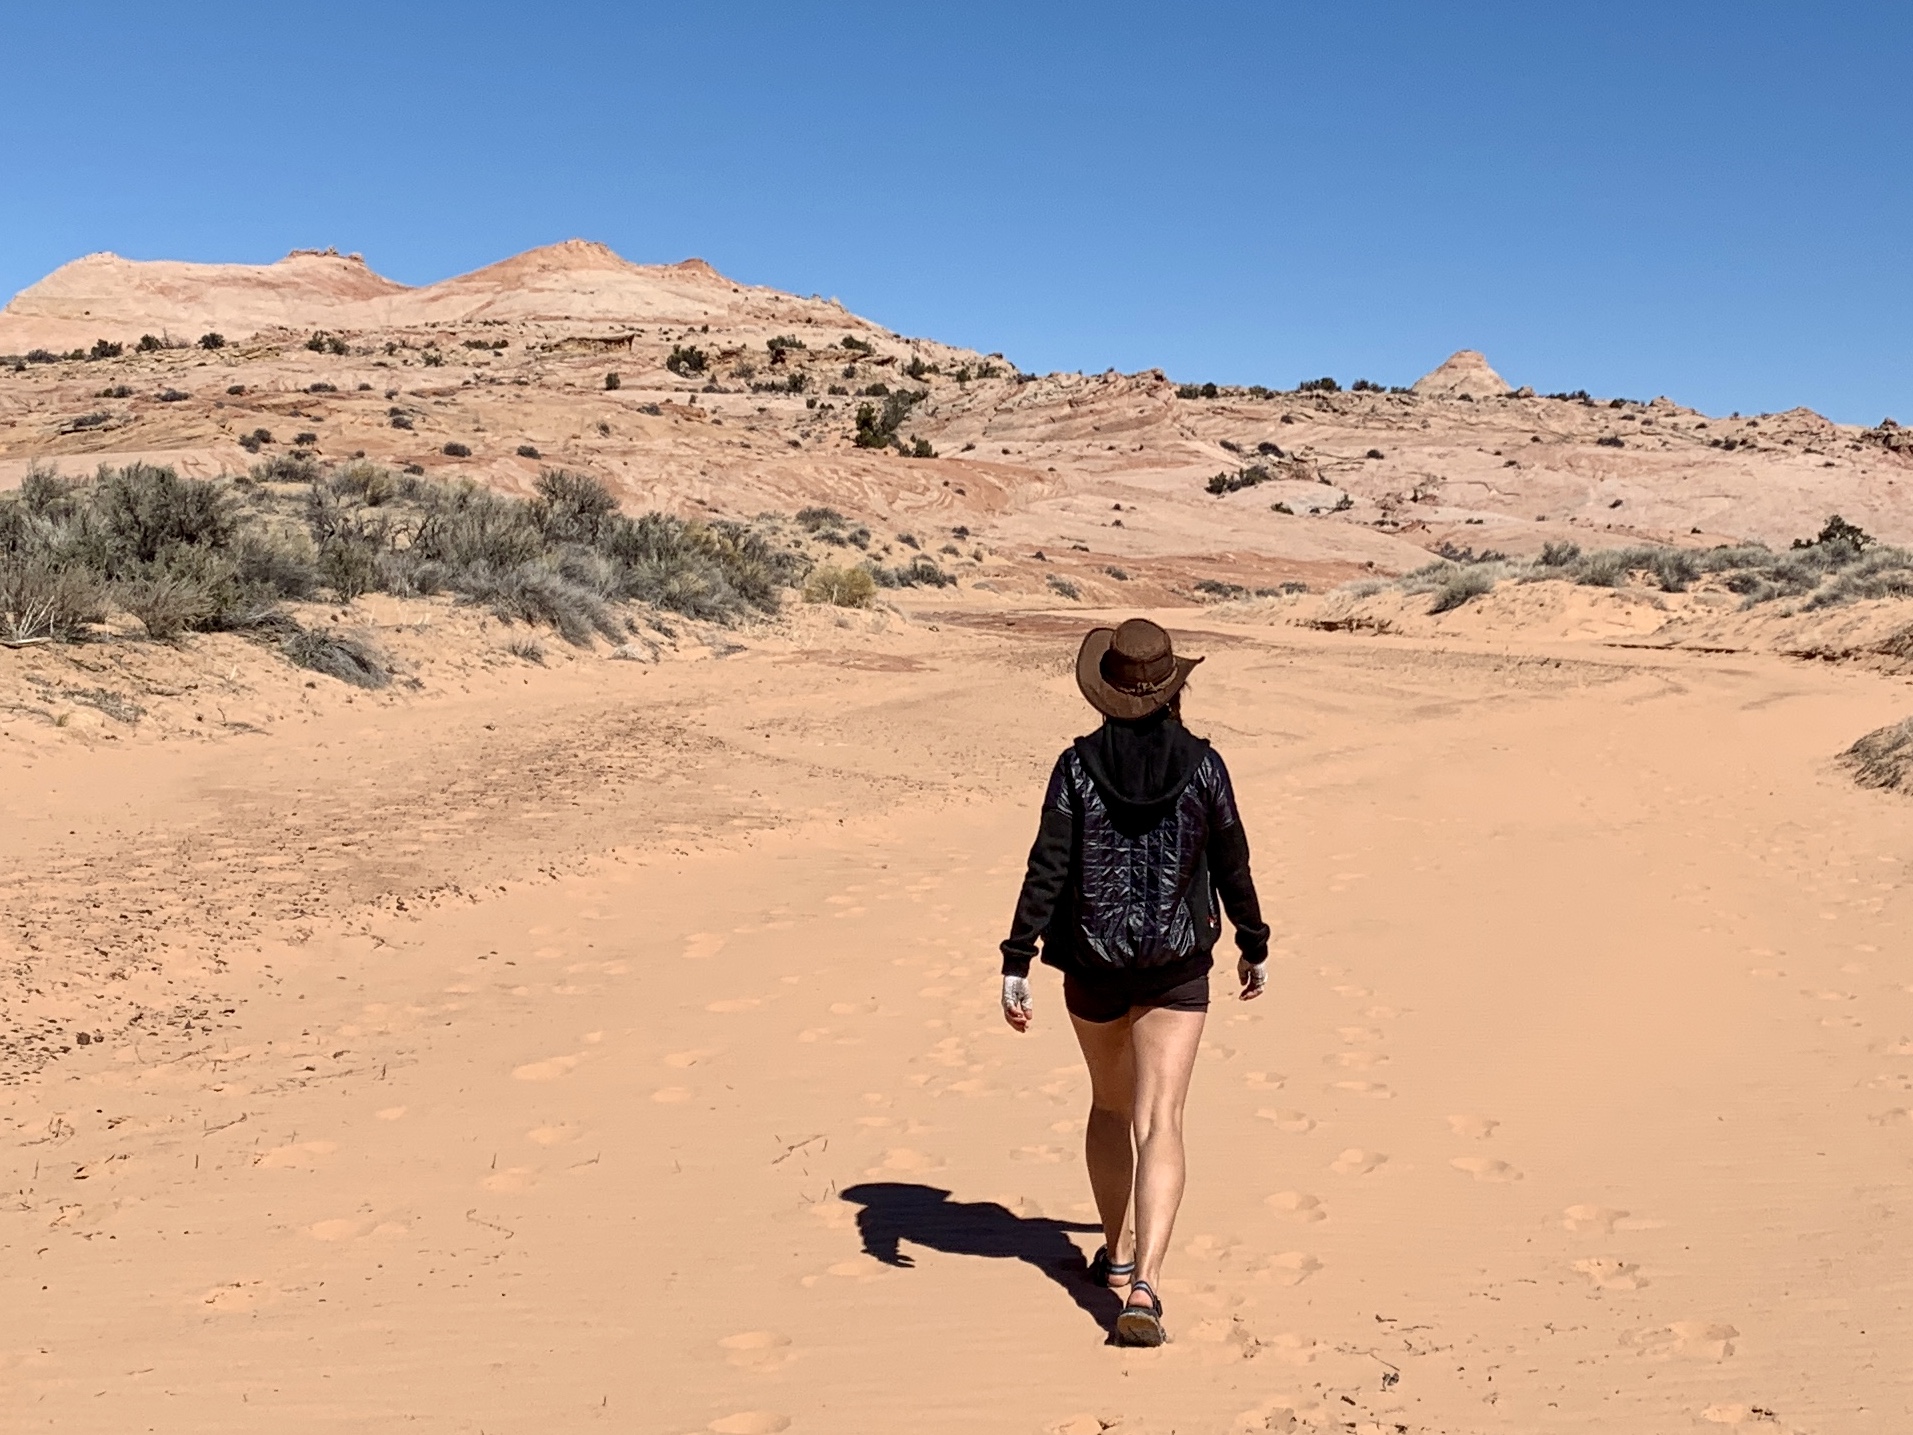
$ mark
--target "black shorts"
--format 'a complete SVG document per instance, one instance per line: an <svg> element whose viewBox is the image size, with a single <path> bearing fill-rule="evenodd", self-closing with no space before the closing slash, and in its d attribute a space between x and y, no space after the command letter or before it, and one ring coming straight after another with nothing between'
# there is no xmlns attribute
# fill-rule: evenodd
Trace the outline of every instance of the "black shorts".
<svg viewBox="0 0 1913 1435"><path fill-rule="evenodd" d="M1065 971L1064 996L1067 1011L1083 1021L1100 1024L1115 1021L1136 1008L1157 1008L1176 1011L1206 1012L1209 1006L1209 981L1212 959L1206 954L1199 959L1167 966L1089 974Z"/></svg>

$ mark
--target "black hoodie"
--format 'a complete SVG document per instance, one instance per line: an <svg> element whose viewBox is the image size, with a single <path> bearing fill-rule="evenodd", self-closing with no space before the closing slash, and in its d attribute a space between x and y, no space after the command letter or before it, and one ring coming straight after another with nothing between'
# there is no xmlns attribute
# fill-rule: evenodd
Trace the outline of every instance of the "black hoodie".
<svg viewBox="0 0 1913 1435"><path fill-rule="evenodd" d="M1207 742L1189 733L1175 714L1166 709L1137 722L1107 720L1096 732L1076 740L1054 768L1010 935L1002 945L1004 974L1026 975L1041 937L1044 963L1088 975L1176 961L1206 965L1220 928L1214 909L1218 894L1236 930L1237 946L1250 962L1266 958L1268 940L1249 868L1249 853L1226 769ZM1177 901L1163 901L1165 893L1183 894Z"/></svg>

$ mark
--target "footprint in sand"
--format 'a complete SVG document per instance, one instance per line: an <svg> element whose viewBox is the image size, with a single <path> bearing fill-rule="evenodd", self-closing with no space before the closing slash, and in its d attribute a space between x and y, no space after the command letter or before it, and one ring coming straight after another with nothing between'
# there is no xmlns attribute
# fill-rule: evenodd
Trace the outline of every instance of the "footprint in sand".
<svg viewBox="0 0 1913 1435"><path fill-rule="evenodd" d="M651 1097L652 1101L659 1104L680 1104L690 1100L694 1093L689 1087L666 1087L654 1091Z"/></svg>
<svg viewBox="0 0 1913 1435"><path fill-rule="evenodd" d="M580 1128L574 1123L567 1122L553 1125L546 1125L531 1129L526 1133L527 1139L544 1146L552 1146L567 1143L577 1139Z"/></svg>
<svg viewBox="0 0 1913 1435"><path fill-rule="evenodd" d="M873 1176L897 1174L921 1174L944 1169L945 1165L939 1158L908 1148L893 1148L885 1153L885 1159L880 1166L868 1170L866 1174Z"/></svg>
<svg viewBox="0 0 1913 1435"><path fill-rule="evenodd" d="M1252 1268L1255 1274L1287 1287L1298 1285L1323 1268L1322 1262L1310 1254L1291 1250L1274 1256Z"/></svg>
<svg viewBox="0 0 1913 1435"><path fill-rule="evenodd" d="M1034 1145L1015 1148L1010 1151L1010 1159L1014 1161L1054 1164L1063 1161L1066 1153L1057 1147L1045 1145Z"/></svg>
<svg viewBox="0 0 1913 1435"><path fill-rule="evenodd" d="M1245 1077L1245 1083L1250 1089L1261 1090L1272 1090L1282 1088L1287 1078L1281 1074L1258 1071L1247 1073Z"/></svg>
<svg viewBox="0 0 1913 1435"><path fill-rule="evenodd" d="M1477 1115L1451 1115L1447 1119L1452 1132L1459 1136L1477 1140L1489 1139L1500 1123L1496 1120Z"/></svg>
<svg viewBox="0 0 1913 1435"><path fill-rule="evenodd" d="M1242 1245L1238 1237L1231 1236L1220 1237L1205 1232L1194 1237L1185 1246L1186 1253L1193 1258L1222 1260Z"/></svg>
<svg viewBox="0 0 1913 1435"><path fill-rule="evenodd" d="M1349 1026L1337 1028L1337 1034L1343 1043L1351 1045L1371 1044L1383 1040L1383 1033L1370 1028Z"/></svg>
<svg viewBox="0 0 1913 1435"><path fill-rule="evenodd" d="M1451 1160L1450 1166L1471 1175L1477 1182L1500 1183L1510 1183L1522 1180L1524 1174L1506 1162L1482 1157L1459 1157Z"/></svg>
<svg viewBox="0 0 1913 1435"><path fill-rule="evenodd" d="M725 1337L717 1343L726 1353L727 1362L734 1366L759 1370L773 1369L788 1362L791 1357L791 1341L789 1337L775 1331L749 1331Z"/></svg>
<svg viewBox="0 0 1913 1435"><path fill-rule="evenodd" d="M751 1010L763 1004L761 998L733 998L714 1001L707 1004L705 1009L710 1012L722 1014L732 1014Z"/></svg>
<svg viewBox="0 0 1913 1435"><path fill-rule="evenodd" d="M1616 1222L1630 1215L1628 1211L1591 1204L1577 1204L1566 1208L1563 1213L1563 1228L1571 1232L1580 1233L1593 1232L1603 1234L1613 1234Z"/></svg>
<svg viewBox="0 0 1913 1435"><path fill-rule="evenodd" d="M1371 1099L1392 1099L1394 1093L1386 1084L1361 1080L1346 1080L1333 1083L1333 1088Z"/></svg>
<svg viewBox="0 0 1913 1435"><path fill-rule="evenodd" d="M373 1223L367 1220L355 1218L336 1218L317 1222L307 1227L307 1233L315 1239L327 1242L340 1242L353 1240L370 1231Z"/></svg>
<svg viewBox="0 0 1913 1435"><path fill-rule="evenodd" d="M1385 1054L1366 1050L1352 1050L1326 1054L1322 1059L1325 1064L1351 1070L1370 1070L1377 1066L1387 1063L1389 1059Z"/></svg>
<svg viewBox="0 0 1913 1435"><path fill-rule="evenodd" d="M1649 1284L1648 1280L1640 1275L1638 1265L1607 1257L1595 1257L1575 1261L1572 1266L1575 1271L1587 1277L1596 1289L1612 1291L1630 1291L1642 1288Z"/></svg>
<svg viewBox="0 0 1913 1435"><path fill-rule="evenodd" d="M560 1079L574 1069L583 1059L582 1054L551 1058L518 1066L511 1072L515 1079L526 1081L542 1082Z"/></svg>
<svg viewBox="0 0 1913 1435"><path fill-rule="evenodd" d="M1263 1108L1255 1112L1258 1118L1273 1122L1280 1130L1297 1133L1306 1132L1312 1129L1316 1124L1313 1118L1299 1110L1283 1108Z"/></svg>
<svg viewBox="0 0 1913 1435"><path fill-rule="evenodd" d="M788 1416L768 1411L746 1411L732 1414L710 1422L706 1429L718 1435L774 1435L787 1429L791 1422Z"/></svg>
<svg viewBox="0 0 1913 1435"><path fill-rule="evenodd" d="M338 1147L336 1142L318 1140L281 1146L267 1151L255 1159L254 1165L269 1169L311 1169L317 1165L319 1159L336 1151Z"/></svg>
<svg viewBox="0 0 1913 1435"><path fill-rule="evenodd" d="M1775 1412L1768 1408L1737 1403L1715 1403L1699 1411L1699 1419L1712 1424L1735 1426L1759 1423L1760 1435L1799 1435L1793 1426L1779 1422Z"/></svg>
<svg viewBox="0 0 1913 1435"><path fill-rule="evenodd" d="M1619 1340L1623 1348L1634 1349L1647 1356L1659 1358L1678 1356L1722 1361L1734 1354L1733 1342L1741 1334L1730 1324L1699 1321L1683 1321L1664 1326L1626 1333Z"/></svg>
<svg viewBox="0 0 1913 1435"><path fill-rule="evenodd" d="M1886 1126L1905 1125L1913 1122L1913 1111L1906 1108L1893 1108L1874 1115L1870 1118L1874 1123Z"/></svg>
<svg viewBox="0 0 1913 1435"><path fill-rule="evenodd" d="M375 1114L378 1120L395 1121L403 1117L407 1111L407 1107L401 1105L380 1109Z"/></svg>
<svg viewBox="0 0 1913 1435"><path fill-rule="evenodd" d="M490 1174L479 1182L484 1189L496 1192L514 1192L528 1189L536 1184L536 1167L513 1167Z"/></svg>
<svg viewBox="0 0 1913 1435"><path fill-rule="evenodd" d="M688 936L682 955L685 959L700 960L714 957L726 946L726 938L718 933L701 932Z"/></svg>
<svg viewBox="0 0 1913 1435"><path fill-rule="evenodd" d="M250 1281L223 1284L208 1290L200 1299L200 1303L222 1313L246 1312L274 1302L278 1294L277 1288L264 1282Z"/></svg>
<svg viewBox="0 0 1913 1435"><path fill-rule="evenodd" d="M1278 1212L1298 1222L1310 1223L1324 1221L1328 1216L1318 1197L1295 1191L1285 1191L1268 1196L1264 1202Z"/></svg>
<svg viewBox="0 0 1913 1435"><path fill-rule="evenodd" d="M1330 1165L1330 1169L1339 1174L1350 1175L1364 1175L1373 1171L1386 1162L1388 1158L1385 1154L1358 1148L1347 1148Z"/></svg>
<svg viewBox="0 0 1913 1435"><path fill-rule="evenodd" d="M687 1069L706 1061L720 1053L720 1049L712 1048L699 1048L669 1054L662 1058L662 1064L677 1069Z"/></svg>

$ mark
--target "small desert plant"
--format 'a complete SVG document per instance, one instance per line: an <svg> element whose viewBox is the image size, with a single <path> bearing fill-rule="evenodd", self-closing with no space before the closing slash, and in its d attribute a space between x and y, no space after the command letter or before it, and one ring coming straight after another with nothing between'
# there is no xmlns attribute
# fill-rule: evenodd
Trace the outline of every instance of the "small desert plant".
<svg viewBox="0 0 1913 1435"><path fill-rule="evenodd" d="M282 653L296 666L332 677L357 687L377 690L390 684L391 674L383 656L363 638L316 629L296 628L281 644Z"/></svg>
<svg viewBox="0 0 1913 1435"><path fill-rule="evenodd" d="M447 456L457 458L467 458L471 456L472 451L469 446L461 442L451 441L443 445L442 453Z"/></svg>
<svg viewBox="0 0 1913 1435"><path fill-rule="evenodd" d="M1130 576L1127 571L1117 566L1111 565L1104 568L1104 574L1119 582L1126 582L1130 580Z"/></svg>
<svg viewBox="0 0 1913 1435"><path fill-rule="evenodd" d="M147 333L141 336L136 345L136 351L142 353L154 352L162 349L163 345L159 338Z"/></svg>
<svg viewBox="0 0 1913 1435"><path fill-rule="evenodd" d="M606 391L615 391L621 388L621 377L618 372L612 371L604 374L603 385Z"/></svg>
<svg viewBox="0 0 1913 1435"><path fill-rule="evenodd" d="M1081 591L1077 584L1070 580L1055 574L1047 575L1047 586L1061 596L1072 601L1080 601Z"/></svg>
<svg viewBox="0 0 1913 1435"><path fill-rule="evenodd" d="M51 641L70 641L79 635L86 624L102 621L105 615L105 600L97 576L82 568L63 567L47 554L12 559L0 552L0 645L14 646Z"/></svg>
<svg viewBox="0 0 1913 1435"><path fill-rule="evenodd" d="M209 351L223 348L226 342L224 336L214 331L203 334L197 342L200 347Z"/></svg>
<svg viewBox="0 0 1913 1435"><path fill-rule="evenodd" d="M863 567L848 567L820 566L813 571L804 586L803 596L806 602L828 604L841 607L866 607L874 600L877 584L870 572Z"/></svg>
<svg viewBox="0 0 1913 1435"><path fill-rule="evenodd" d="M170 387L160 390L157 396L158 401L164 403L172 403L186 401L191 397L188 393Z"/></svg>
<svg viewBox="0 0 1913 1435"><path fill-rule="evenodd" d="M870 354L874 352L874 346L862 339L847 335L840 341L842 349L865 354Z"/></svg>
<svg viewBox="0 0 1913 1435"><path fill-rule="evenodd" d="M1333 377L1325 376L1320 378L1301 382L1297 386L1297 392L1305 393L1310 392L1335 393L1340 391L1340 385Z"/></svg>
<svg viewBox="0 0 1913 1435"><path fill-rule="evenodd" d="M240 396L246 393L246 386L242 384L229 385L225 392L230 396Z"/></svg>
<svg viewBox="0 0 1913 1435"><path fill-rule="evenodd" d="M526 662L540 666L545 665L546 651L542 645L534 639L513 639L506 643L506 651Z"/></svg>
<svg viewBox="0 0 1913 1435"><path fill-rule="evenodd" d="M684 376L704 373L708 366L708 356L696 346L685 347L674 345L666 361L666 367L673 373Z"/></svg>
<svg viewBox="0 0 1913 1435"><path fill-rule="evenodd" d="M1456 567L1442 582L1428 611L1431 615L1447 612L1460 607L1475 598L1492 592L1495 585L1495 576L1492 570L1484 566L1465 565Z"/></svg>
<svg viewBox="0 0 1913 1435"><path fill-rule="evenodd" d="M887 568L870 560L866 561L865 567L878 586L884 588L929 587L941 588L954 585L957 580L946 573L928 556L919 554L909 562L892 568Z"/></svg>
<svg viewBox="0 0 1913 1435"><path fill-rule="evenodd" d="M518 457L536 460L542 457L540 450L531 444L520 444L515 451Z"/></svg>
<svg viewBox="0 0 1913 1435"><path fill-rule="evenodd" d="M100 391L99 397L103 398L120 399L131 397L134 391L129 385L119 384Z"/></svg>
<svg viewBox="0 0 1913 1435"><path fill-rule="evenodd" d="M97 339L88 354L89 359L97 361L121 357L124 351L122 344L102 339Z"/></svg>

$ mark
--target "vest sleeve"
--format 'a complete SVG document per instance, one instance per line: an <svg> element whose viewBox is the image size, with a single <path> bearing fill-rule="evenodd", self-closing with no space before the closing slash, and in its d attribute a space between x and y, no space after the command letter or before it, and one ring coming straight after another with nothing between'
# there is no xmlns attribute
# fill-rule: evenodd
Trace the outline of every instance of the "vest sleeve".
<svg viewBox="0 0 1913 1435"><path fill-rule="evenodd" d="M1271 930L1263 921L1251 872L1249 847L1236 804L1231 781L1219 755L1212 752L1210 758L1215 765L1215 780L1211 788L1210 834L1207 847L1207 858L1213 882L1235 932L1235 939L1241 956L1253 964L1267 959Z"/></svg>
<svg viewBox="0 0 1913 1435"><path fill-rule="evenodd" d="M1066 753L1055 765L1045 797L1037 837L1031 849L1009 936L1001 944L1003 975L1026 976L1035 957L1038 939L1048 927L1068 877L1074 825L1076 800L1068 782Z"/></svg>

